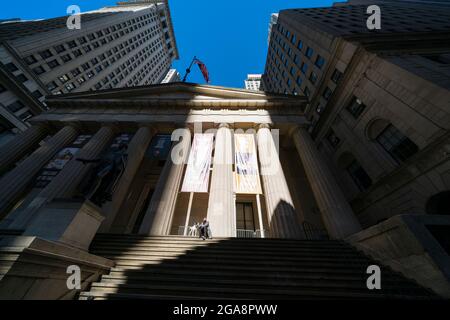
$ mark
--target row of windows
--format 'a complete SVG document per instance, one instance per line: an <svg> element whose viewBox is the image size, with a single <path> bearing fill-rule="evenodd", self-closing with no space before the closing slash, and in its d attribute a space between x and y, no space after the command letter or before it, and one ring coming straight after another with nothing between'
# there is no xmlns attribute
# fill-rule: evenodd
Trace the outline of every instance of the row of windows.
<svg viewBox="0 0 450 320"><path fill-rule="evenodd" d="M70 80L70 75L74 78L79 77L76 81L81 85L88 79L92 78L97 74L101 72L132 51L150 40L150 35L146 35L151 31L145 30L145 31L109 50L101 54L71 71L70 74L67 74L58 77L59 82L63 84L63 88L69 92L75 89L76 85L73 83L66 84L66 82ZM144 55L144 58L148 58L151 54L162 47L160 39L158 39L153 41L145 48L136 55L129 59L121 66L122 70L131 65L135 60ZM47 85L49 90L54 90L58 85L53 81ZM79 76L82 72L86 72L85 75ZM116 75L121 71L116 69ZM56 91L55 94L61 93L60 91ZM129 70L130 73L133 69L130 67ZM107 61L107 57L112 57ZM136 64L132 65L135 69ZM123 49L120 53L119 49ZM93 70L89 70L92 66ZM137 41L136 44L132 42Z"/></svg>
<svg viewBox="0 0 450 320"><path fill-rule="evenodd" d="M418 152L418 146L393 125L389 123L381 133L379 133L375 140L397 163L401 163L412 157L412 156ZM345 169L359 189L363 191L369 188L372 184L372 180L365 170L357 160L353 159L346 167ZM333 148L337 148L341 140L336 135L333 130L330 129L326 137L327 140Z"/></svg>
<svg viewBox="0 0 450 320"><path fill-rule="evenodd" d="M289 30L285 29L281 24L278 24L278 30L280 34L275 33L270 45L267 64L271 70L266 70L266 74L268 75L268 89L272 91L284 92L286 94L291 93L291 89L292 82L290 78L286 76L286 71L284 71L282 65L285 69L290 63L294 64L289 68L289 74L294 78L299 90L301 85L307 74L308 68L306 61L301 61L298 54L294 54L290 44L295 46L302 55L303 42L302 40L298 40L295 34L291 34ZM314 64L318 69L322 69L325 64L325 59L321 56L317 54ZM319 79L319 75L312 70L309 75L308 79L312 85L316 85ZM304 56L311 61L314 51L311 47L307 47ZM309 88L306 85L303 90L306 97L310 96L311 92ZM304 76L299 75L295 78L297 72L296 67ZM293 88L292 93L297 94L296 88ZM281 80L278 76L278 73L281 69ZM293 60L288 59L285 55L285 54ZM278 57L281 61L277 61ZM284 39L285 37L289 44Z"/></svg>
<svg viewBox="0 0 450 320"><path fill-rule="evenodd" d="M148 24L154 21L156 19L147 20L135 25L131 26L131 24L135 24L137 20L142 20L149 15L145 15L105 29L78 38L77 41L73 40L69 41L64 44L60 44L53 47L56 54L60 54L64 52L68 49L73 49L77 47L86 44L90 41L99 40L91 43L94 48L95 49L131 32L143 27ZM46 49L38 53L41 58L45 60L55 56L51 49ZM24 58L24 61L29 65L39 62L33 54ZM76 57L82 54L81 49L73 50L72 52ZM61 57L65 62L70 61L70 55L66 54ZM86 45L82 48L87 52L91 51L92 47L90 45ZM130 27L123 30L127 25ZM119 29L121 31L114 32Z"/></svg>
<svg viewBox="0 0 450 320"><path fill-rule="evenodd" d="M116 53L121 49L127 48L122 53L123 56L128 52L135 49L137 44L132 44L135 42L142 44L143 42L148 40L150 36L145 36L152 31L147 30L122 43L115 47L113 51ZM79 49L72 52L74 58L78 58L84 54L90 52L92 49L90 45L83 46L84 53ZM63 63L69 63L73 58L70 53L59 56ZM57 59L53 59L47 63L48 67L51 69L57 68L60 64ZM38 76L46 71L43 66L39 66L32 69ZM95 66L99 58L102 62L106 58L104 53L95 58L91 60ZM114 58L112 58L110 63L114 63L116 59L120 59L121 55L119 54ZM110 49L106 53L109 57L114 53ZM104 65L105 68L109 65ZM156 31L153 33L156 34Z"/></svg>

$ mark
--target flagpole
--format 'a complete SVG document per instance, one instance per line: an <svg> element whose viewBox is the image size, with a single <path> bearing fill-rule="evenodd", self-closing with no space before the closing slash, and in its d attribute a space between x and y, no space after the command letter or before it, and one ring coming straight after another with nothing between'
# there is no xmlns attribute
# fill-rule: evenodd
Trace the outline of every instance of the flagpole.
<svg viewBox="0 0 450 320"><path fill-rule="evenodd" d="M191 72L191 69L193 65L195 60L196 60L196 56L194 56L189 66L186 70L186 72L184 77L182 81L182 82L186 82L188 74Z"/></svg>

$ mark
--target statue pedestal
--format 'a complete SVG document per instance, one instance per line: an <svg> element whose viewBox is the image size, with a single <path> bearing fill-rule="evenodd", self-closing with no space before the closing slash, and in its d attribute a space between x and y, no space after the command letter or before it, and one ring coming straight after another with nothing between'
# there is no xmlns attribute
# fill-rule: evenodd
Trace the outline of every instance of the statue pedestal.
<svg viewBox="0 0 450 320"><path fill-rule="evenodd" d="M32 221L23 234L25 236L35 236L52 241L56 241L84 250L88 250L90 244L104 218L101 213L101 209L90 201L55 200L41 208L37 214L36 218Z"/></svg>

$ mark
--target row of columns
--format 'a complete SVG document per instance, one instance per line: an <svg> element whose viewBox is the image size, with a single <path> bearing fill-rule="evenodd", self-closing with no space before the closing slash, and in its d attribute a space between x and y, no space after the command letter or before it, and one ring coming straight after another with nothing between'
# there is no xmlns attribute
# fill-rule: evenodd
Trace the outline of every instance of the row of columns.
<svg viewBox="0 0 450 320"><path fill-rule="evenodd" d="M306 130L300 126L292 132L292 136L323 218L324 224L332 238L342 238L359 231L360 226L344 196ZM261 175L265 196L267 215L271 236L282 238L300 238L301 231L297 216L272 135L267 125L261 125L257 134L258 151L261 164ZM235 237L236 216L233 173L232 169L233 157L233 146L232 131L227 124L221 124L216 134L215 151L209 197L207 217L214 229L214 236ZM66 126L48 140L15 168L0 179L0 219L11 208L41 168L62 148L74 140L79 133L75 126ZM140 233L155 235L164 235L169 234L188 152L185 152L180 163L173 163L170 156L163 169L140 229ZM155 131L148 127L142 127L137 132L129 145L127 166L113 198L107 209L108 214L101 229L106 232L110 228L127 194L133 178ZM47 187L43 189L30 205L31 211L36 210L45 203L57 198L70 198L74 196L78 186L88 173L90 167L73 158ZM115 128L105 124L80 151L77 157L88 159L97 158L109 144L115 135ZM9 165L23 154L46 133L44 128L32 127L30 131L17 138L17 147L2 153L0 165ZM25 226L34 215L29 212L16 220L17 225ZM190 135L181 138L181 143L186 146L179 150L189 150Z"/></svg>
<svg viewBox="0 0 450 320"><path fill-rule="evenodd" d="M59 150L73 141L78 136L78 130L73 126L68 125L62 129L42 144L39 148L13 169L0 178L0 219L4 217L12 207L16 204L20 197L42 167L48 163ZM12 159L18 157L18 154L25 152L14 149L10 152L7 148L3 148L0 153L10 153L10 155L5 155L4 159ZM31 143L21 143L22 146L27 145L31 148ZM24 138L19 136L18 141ZM17 140L15 138L13 142Z"/></svg>

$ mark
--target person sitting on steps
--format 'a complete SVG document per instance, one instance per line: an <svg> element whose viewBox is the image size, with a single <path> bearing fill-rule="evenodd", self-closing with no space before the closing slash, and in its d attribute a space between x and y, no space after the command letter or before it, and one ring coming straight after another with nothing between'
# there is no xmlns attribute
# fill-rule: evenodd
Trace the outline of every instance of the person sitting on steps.
<svg viewBox="0 0 450 320"><path fill-rule="evenodd" d="M200 225L200 236L204 241L207 238L209 238L209 223L205 217Z"/></svg>

